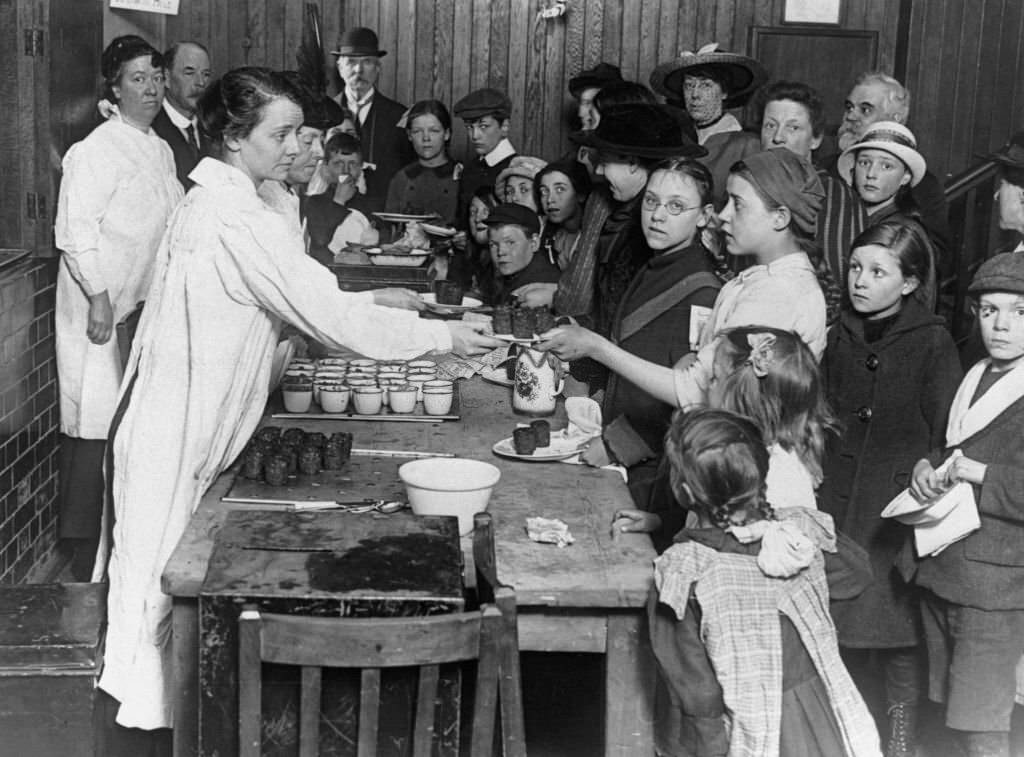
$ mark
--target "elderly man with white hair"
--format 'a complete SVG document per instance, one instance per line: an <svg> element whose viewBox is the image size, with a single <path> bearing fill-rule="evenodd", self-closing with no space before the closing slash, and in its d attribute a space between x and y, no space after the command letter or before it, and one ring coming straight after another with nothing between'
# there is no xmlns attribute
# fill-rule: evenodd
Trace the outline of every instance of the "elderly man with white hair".
<svg viewBox="0 0 1024 757"><path fill-rule="evenodd" d="M898 80L883 72L869 71L858 76L845 101L843 120L837 133L839 147L842 152L861 139L870 126L879 121L892 121L906 125L908 120L911 97L909 92ZM936 247L936 259L939 265L939 280L946 279L951 272L949 257L950 235L948 221L948 209L942 184L932 172L928 171L920 182L913 188L912 197L918 208L923 223ZM838 174L833 163L829 171Z"/></svg>

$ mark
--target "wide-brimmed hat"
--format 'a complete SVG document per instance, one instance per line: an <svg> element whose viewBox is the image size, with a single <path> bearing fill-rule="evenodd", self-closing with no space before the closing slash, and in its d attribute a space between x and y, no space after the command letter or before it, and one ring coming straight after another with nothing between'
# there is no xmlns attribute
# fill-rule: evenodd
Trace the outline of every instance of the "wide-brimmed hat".
<svg viewBox="0 0 1024 757"><path fill-rule="evenodd" d="M695 158L707 155L707 150L685 135L679 120L664 105L635 104L610 108L602 116L596 129L573 132L569 137L574 143L600 151L622 155L649 158L663 158L680 157Z"/></svg>
<svg viewBox="0 0 1024 757"><path fill-rule="evenodd" d="M900 159L907 167L911 174L911 186L918 185L926 173L927 167L925 159L917 150L916 136L905 126L894 121L880 121L871 125L861 139L843 151L837 162L837 169L841 177L852 186L853 182L852 175L857 152L864 149L878 149L889 153Z"/></svg>
<svg viewBox="0 0 1024 757"><path fill-rule="evenodd" d="M508 180L515 176L527 178L532 182L539 171L547 165L547 161L536 157L518 155L513 157L508 166L500 172L495 181L494 187L496 196L504 201L505 185Z"/></svg>
<svg viewBox="0 0 1024 757"><path fill-rule="evenodd" d="M767 71L757 60L738 54L719 51L717 43L711 43L700 48L697 52L684 51L675 60L658 65L649 78L652 89L669 99L682 100L684 77L687 73L694 74L704 70L722 82L726 97L724 103L724 108L733 108L743 105L752 93L768 79Z"/></svg>
<svg viewBox="0 0 1024 757"><path fill-rule="evenodd" d="M346 31L341 34L337 47L331 54L337 56L365 56L384 57L388 52L379 49L379 43L377 35L373 30L363 27L357 27Z"/></svg>
<svg viewBox="0 0 1024 757"><path fill-rule="evenodd" d="M620 67L604 62L600 62L593 68L584 70L569 80L569 90L571 95L578 99L583 90L594 87L600 88L610 83L623 81Z"/></svg>

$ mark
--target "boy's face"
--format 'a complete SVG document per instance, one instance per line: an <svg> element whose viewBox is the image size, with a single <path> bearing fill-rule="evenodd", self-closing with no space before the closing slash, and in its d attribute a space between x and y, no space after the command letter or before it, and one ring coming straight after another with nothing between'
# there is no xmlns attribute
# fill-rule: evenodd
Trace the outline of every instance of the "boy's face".
<svg viewBox="0 0 1024 757"><path fill-rule="evenodd" d="M480 156L485 156L493 150L507 135L509 128L509 123L508 119L499 120L490 114L479 118L465 121L465 129L476 153Z"/></svg>
<svg viewBox="0 0 1024 757"><path fill-rule="evenodd" d="M535 234L528 236L524 229L518 226L511 225L491 226L489 232L489 248L492 261L498 271L504 276L510 276L526 268L530 263L539 245L539 235Z"/></svg>
<svg viewBox="0 0 1024 757"><path fill-rule="evenodd" d="M983 341L994 367L998 371L1008 370L1017 366L1024 357L1024 295L1007 292L988 292L981 294L979 300L978 317Z"/></svg>
<svg viewBox="0 0 1024 757"><path fill-rule="evenodd" d="M357 153L334 153L326 163L326 172L330 183L341 182L345 176L353 183L357 182L362 174L363 163L361 155Z"/></svg>

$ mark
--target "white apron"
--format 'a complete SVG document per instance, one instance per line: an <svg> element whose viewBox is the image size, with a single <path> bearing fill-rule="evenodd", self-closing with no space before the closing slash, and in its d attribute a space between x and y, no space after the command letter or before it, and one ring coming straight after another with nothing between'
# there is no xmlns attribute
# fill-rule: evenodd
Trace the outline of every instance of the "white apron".
<svg viewBox="0 0 1024 757"><path fill-rule="evenodd" d="M409 358L428 351L451 349L450 335L443 322L420 320L415 312L374 306L371 293L341 293L332 272L305 254L298 225L261 202L249 177L222 162L206 157L189 176L197 183L174 213L159 252L154 279L126 372L125 391L134 381L129 404L112 442L114 465L110 477L115 518L109 574L108 617L105 663L99 686L122 703L116 721L125 726L152 729L172 726L170 643L171 598L161 592L160 575L205 490L238 455L258 424L267 398L270 368L281 322L287 322L333 348L346 347L377 358Z"/></svg>
<svg viewBox="0 0 1024 757"><path fill-rule="evenodd" d="M98 126L83 140L72 146L65 155L55 228L57 247L63 251L57 283L56 302L56 343L60 393L61 431L70 436L87 439L106 439L122 376L116 334L104 345L93 344L86 335L89 305L87 295L109 291L115 324L144 300L151 280L156 253L169 216L184 193L176 177L173 155L167 144L152 132L145 133L114 118Z"/></svg>

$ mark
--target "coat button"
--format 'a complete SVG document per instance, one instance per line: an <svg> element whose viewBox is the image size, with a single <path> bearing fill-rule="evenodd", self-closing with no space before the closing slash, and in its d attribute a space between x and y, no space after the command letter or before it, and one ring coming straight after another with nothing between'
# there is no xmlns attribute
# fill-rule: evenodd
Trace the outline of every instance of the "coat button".
<svg viewBox="0 0 1024 757"><path fill-rule="evenodd" d="M880 361L877 355L871 353L865 360L865 365L869 370L874 371L879 367Z"/></svg>
<svg viewBox="0 0 1024 757"><path fill-rule="evenodd" d="M871 408L866 406L862 406L855 413L858 418L863 422L868 422L872 417L872 412Z"/></svg>

